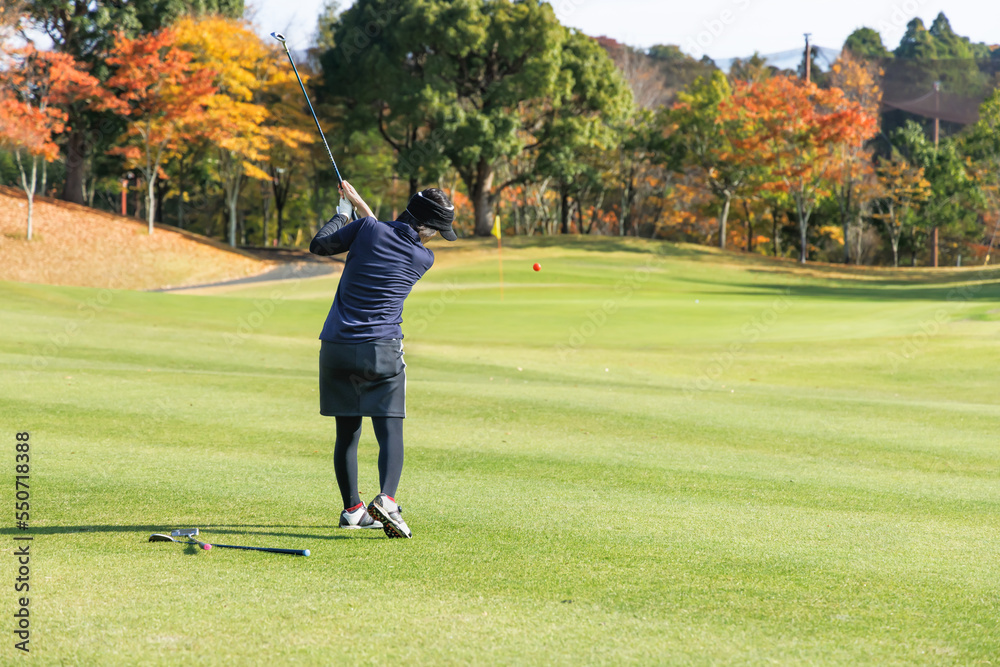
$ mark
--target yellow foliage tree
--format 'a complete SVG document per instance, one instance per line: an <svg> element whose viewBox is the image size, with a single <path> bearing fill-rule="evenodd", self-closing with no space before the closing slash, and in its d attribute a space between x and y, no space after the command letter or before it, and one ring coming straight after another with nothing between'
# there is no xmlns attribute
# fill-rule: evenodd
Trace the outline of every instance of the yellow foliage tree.
<svg viewBox="0 0 1000 667"><path fill-rule="evenodd" d="M882 210L873 216L885 224L890 237L894 261L894 266L898 266L898 247L905 225L912 224L911 214L931 197L931 183L925 178L923 168L914 166L897 153L889 160L884 160L877 168L880 187L878 192Z"/></svg>
<svg viewBox="0 0 1000 667"><path fill-rule="evenodd" d="M193 65L213 71L218 92L208 101L208 112L202 130L217 150L219 178L222 184L229 213L229 244L235 247L237 240L237 204L246 179L271 180L271 175L261 167L269 163L272 149L278 144L295 147L309 139L309 135L297 129L281 127L272 110L265 103L272 89L286 85L295 77L283 63L279 49L264 43L246 21L213 16L183 18L174 25L178 44L194 55Z"/></svg>
<svg viewBox="0 0 1000 667"><path fill-rule="evenodd" d="M261 166L268 174L267 188L274 202L277 215L277 224L274 237L280 244L284 222L284 210L294 181L301 177L301 166L310 163L310 147L320 144L315 137L312 118L306 111L300 88L293 75L269 84L265 94L266 103L272 113L263 130L271 140L266 162L262 162ZM263 241L267 245L267 206L264 214Z"/></svg>

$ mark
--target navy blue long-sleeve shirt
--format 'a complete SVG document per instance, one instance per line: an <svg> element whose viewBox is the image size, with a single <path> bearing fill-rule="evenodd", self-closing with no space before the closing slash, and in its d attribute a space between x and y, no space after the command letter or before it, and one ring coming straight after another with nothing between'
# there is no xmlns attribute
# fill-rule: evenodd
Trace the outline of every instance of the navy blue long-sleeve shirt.
<svg viewBox="0 0 1000 667"><path fill-rule="evenodd" d="M349 251L334 300L320 336L323 341L360 342L383 339L402 339L401 327L403 304L413 286L433 264L435 255L420 242L417 234L409 225L396 221L383 223L370 216L349 223L345 215L337 214L315 236L310 245L310 253L326 256Z"/></svg>

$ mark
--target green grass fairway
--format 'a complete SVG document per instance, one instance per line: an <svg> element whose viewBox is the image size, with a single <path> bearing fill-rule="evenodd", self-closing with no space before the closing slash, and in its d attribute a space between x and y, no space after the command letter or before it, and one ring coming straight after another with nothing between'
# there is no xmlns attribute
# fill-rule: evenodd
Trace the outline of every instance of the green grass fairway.
<svg viewBox="0 0 1000 667"><path fill-rule="evenodd" d="M216 289L210 294L163 294L0 283L0 403L5 431L2 538L13 552L15 432L31 432L31 652L41 664L712 664L998 664L1000 632L1000 271L891 271L809 267L685 246L612 239L514 240L504 249L506 290L500 301L495 250L487 240L434 245L439 262L409 298L404 322L409 383L406 463L399 498L415 539L387 540L381 532L337 530L340 501L332 469L333 421L319 416L316 386L318 337L337 278ZM198 526L209 542L312 549L309 558L145 542L151 532ZM7 555L2 570L5 642L0 663L14 664L15 558ZM360 461L363 499L377 493L376 445L367 420Z"/></svg>

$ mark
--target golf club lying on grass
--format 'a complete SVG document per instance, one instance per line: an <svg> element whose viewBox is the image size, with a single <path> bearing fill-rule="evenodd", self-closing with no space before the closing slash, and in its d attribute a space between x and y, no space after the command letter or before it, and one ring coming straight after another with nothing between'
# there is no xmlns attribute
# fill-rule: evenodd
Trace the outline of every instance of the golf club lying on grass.
<svg viewBox="0 0 1000 667"><path fill-rule="evenodd" d="M184 530L173 530L170 536L163 534L152 534L148 541L151 542L158 542L165 541L189 544L196 544L200 546L205 550L210 550L213 546L195 539L193 536L198 535L198 529L188 529ZM189 537L188 541L174 539L174 537Z"/></svg>
<svg viewBox="0 0 1000 667"><path fill-rule="evenodd" d="M205 550L210 550L213 545L202 542L194 537L199 534L199 529L195 528L196 529L185 529L175 530L171 532L171 537L187 537L192 541L200 545Z"/></svg>
<svg viewBox="0 0 1000 667"><path fill-rule="evenodd" d="M148 541L153 542L166 541L187 544L195 544L199 545L206 550L210 550L213 546L221 548L260 551L274 553L302 556L309 556L311 552L307 549L303 550L269 548L216 544L212 545L193 538L199 534L199 529L183 529L171 531L171 535L159 534L152 534ZM179 539L173 539L177 537L188 537L187 541Z"/></svg>

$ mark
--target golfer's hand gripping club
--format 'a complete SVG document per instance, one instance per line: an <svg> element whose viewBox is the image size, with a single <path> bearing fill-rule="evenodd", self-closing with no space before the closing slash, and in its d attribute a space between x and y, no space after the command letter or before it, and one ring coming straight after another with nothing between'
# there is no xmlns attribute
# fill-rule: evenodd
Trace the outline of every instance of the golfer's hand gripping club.
<svg viewBox="0 0 1000 667"><path fill-rule="evenodd" d="M345 198L341 195L337 209L338 214L343 215L348 218L352 216L354 209L353 205Z"/></svg>
<svg viewBox="0 0 1000 667"><path fill-rule="evenodd" d="M340 190L342 198L342 206L345 199L358 213L364 217L374 217L372 210L361 197L353 186L348 181L343 181L340 185Z"/></svg>

